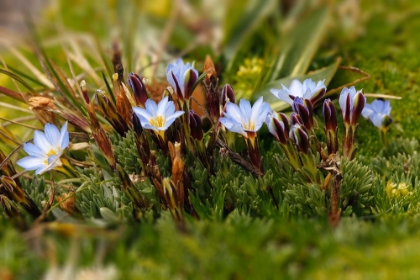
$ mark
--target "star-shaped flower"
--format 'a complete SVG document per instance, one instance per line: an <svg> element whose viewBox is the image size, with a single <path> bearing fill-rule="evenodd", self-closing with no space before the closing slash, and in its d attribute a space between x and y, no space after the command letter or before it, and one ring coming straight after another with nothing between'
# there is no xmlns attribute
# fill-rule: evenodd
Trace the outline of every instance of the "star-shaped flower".
<svg viewBox="0 0 420 280"><path fill-rule="evenodd" d="M226 103L226 112L224 112L224 116L218 120L229 130L233 132L239 133L246 138L253 138L256 136L256 132L260 129L266 118L267 114L271 112L271 109L268 103L263 102L263 97L260 97L251 108L250 102L244 99L240 99L239 106L234 103L230 102Z"/></svg>
<svg viewBox="0 0 420 280"><path fill-rule="evenodd" d="M363 117L368 118L369 118L374 125L380 129L388 127L392 122L392 119L390 115L391 111L391 108L389 100L386 101L378 100L379 99L375 100L370 104L366 104L362 112Z"/></svg>
<svg viewBox="0 0 420 280"><path fill-rule="evenodd" d="M30 143L24 143L23 149L30 155L17 161L16 163L27 171L32 170L36 170L36 174L38 175L62 165L60 158L64 151L69 146L69 134L67 130L67 121L63 126L59 132L58 128L55 125L47 123L44 128L44 132L38 131L38 130L34 132L34 144Z"/></svg>
<svg viewBox="0 0 420 280"><path fill-rule="evenodd" d="M168 100L168 97L164 97L157 105L155 101L148 99L145 104L145 108L133 107L133 111L135 112L139 119L143 128L148 129L154 130L159 134L163 136L164 133L178 117L185 113L183 111L176 111L175 108L174 102Z"/></svg>
<svg viewBox="0 0 420 280"><path fill-rule="evenodd" d="M282 89L270 89L271 93L279 99L291 105L293 104L293 100L297 97L304 99L309 99L313 105L324 96L326 91L326 87L324 83L325 80L319 81L316 83L310 79L306 79L302 84L298 79L294 79L288 88L282 84Z"/></svg>

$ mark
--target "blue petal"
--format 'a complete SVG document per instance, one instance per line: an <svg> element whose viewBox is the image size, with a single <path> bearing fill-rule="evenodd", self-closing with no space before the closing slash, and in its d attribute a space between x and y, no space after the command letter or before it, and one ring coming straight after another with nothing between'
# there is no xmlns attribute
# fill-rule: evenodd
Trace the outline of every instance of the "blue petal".
<svg viewBox="0 0 420 280"><path fill-rule="evenodd" d="M48 153L51 149L52 147L48 140L43 132L36 130L34 133L34 144L40 148L44 153Z"/></svg>
<svg viewBox="0 0 420 280"><path fill-rule="evenodd" d="M60 137L59 142L61 146L61 150L62 150L66 149L69 145L69 132L67 130L68 122L64 122L66 123L62 126L60 133Z"/></svg>
<svg viewBox="0 0 420 280"><path fill-rule="evenodd" d="M222 123L226 129L230 130L230 131L244 135L246 138L247 134L243 129L243 126L240 124L231 119L224 117L219 119L220 123Z"/></svg>
<svg viewBox="0 0 420 280"><path fill-rule="evenodd" d="M261 112L260 111L263 106L262 106L264 102L263 103L263 98L262 96L257 99L257 100L254 104L251 110L250 119L251 122L256 122L256 121L258 117ZM267 116L264 116L264 120L265 118Z"/></svg>
<svg viewBox="0 0 420 280"><path fill-rule="evenodd" d="M161 130L167 130L176 119L177 118L185 113L183 112L185 111L178 111L176 112L166 119L165 125L164 129Z"/></svg>
<svg viewBox="0 0 420 280"><path fill-rule="evenodd" d="M242 123L250 124L249 123L252 112L252 109L249 101L245 99L241 99L239 102L239 108L241 113L242 119L243 120Z"/></svg>
<svg viewBox="0 0 420 280"><path fill-rule="evenodd" d="M148 99L145 103L145 110L147 110L151 116L156 116L157 114L158 107L155 101L151 99Z"/></svg>
<svg viewBox="0 0 420 280"><path fill-rule="evenodd" d="M168 105L168 97L166 96L160 101L158 105L157 110L153 115L156 116L161 116L165 117L165 113Z"/></svg>
<svg viewBox="0 0 420 280"><path fill-rule="evenodd" d="M339 100L339 104L342 110L343 116L345 115L346 105L347 96L350 94L350 89L349 89L346 87L344 87L341 92L340 95Z"/></svg>
<svg viewBox="0 0 420 280"><path fill-rule="evenodd" d="M259 130L265 121L265 120L267 116L271 111L271 108L269 104L265 102L264 101L259 110L259 112L255 120L254 119L255 125L255 126L254 130L257 131Z"/></svg>
<svg viewBox="0 0 420 280"><path fill-rule="evenodd" d="M55 125L48 123L47 123L44 128L44 131L46 139L47 139L51 146L56 146L56 143L59 141L60 137L60 133L58 129Z"/></svg>
<svg viewBox="0 0 420 280"><path fill-rule="evenodd" d="M153 117L147 110L139 107L133 107L133 111L135 112L138 117L140 121L143 128L145 123L149 123L150 119L154 118Z"/></svg>
<svg viewBox="0 0 420 280"><path fill-rule="evenodd" d="M377 127L380 128L382 128L383 124L384 116L386 115L378 114L373 113L370 117L371 122Z"/></svg>
<svg viewBox="0 0 420 280"><path fill-rule="evenodd" d="M39 157L45 157L45 153L37 146L31 143L25 143L23 147L24 151L30 155L28 156Z"/></svg>
<svg viewBox="0 0 420 280"><path fill-rule="evenodd" d="M26 170L35 170L40 167L44 167L46 166L44 160L46 159L44 158L37 157L27 156L29 157L25 157L17 161L16 164L17 164Z"/></svg>
<svg viewBox="0 0 420 280"><path fill-rule="evenodd" d="M282 90L272 88L274 89L270 89L270 92L276 97L280 100L285 102L291 105L292 105L293 101L290 97L289 98L290 92L286 89L282 89Z"/></svg>
<svg viewBox="0 0 420 280"><path fill-rule="evenodd" d="M363 110L362 111L362 116L367 119L373 112L374 114L374 111L371 105L372 104L365 104L365 106Z"/></svg>
<svg viewBox="0 0 420 280"><path fill-rule="evenodd" d="M229 102L227 103L226 104L226 112L224 112L224 116L234 120L238 123L242 123L246 122L246 119L243 119L241 112L239 108L235 103Z"/></svg>

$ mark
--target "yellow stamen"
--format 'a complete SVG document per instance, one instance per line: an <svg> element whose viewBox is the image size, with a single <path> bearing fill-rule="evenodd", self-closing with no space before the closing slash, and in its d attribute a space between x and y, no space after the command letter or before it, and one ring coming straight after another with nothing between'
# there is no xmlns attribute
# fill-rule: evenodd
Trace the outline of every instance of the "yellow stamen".
<svg viewBox="0 0 420 280"><path fill-rule="evenodd" d="M150 119L150 123L152 126L159 127L164 127L166 121L165 120L162 116L157 116L154 118Z"/></svg>

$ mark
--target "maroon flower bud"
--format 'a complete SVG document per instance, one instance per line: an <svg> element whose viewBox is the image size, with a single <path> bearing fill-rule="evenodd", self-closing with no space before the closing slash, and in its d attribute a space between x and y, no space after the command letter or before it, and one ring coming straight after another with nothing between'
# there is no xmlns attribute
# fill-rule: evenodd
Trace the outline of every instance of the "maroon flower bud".
<svg viewBox="0 0 420 280"><path fill-rule="evenodd" d="M140 76L132 72L129 75L128 79L128 83L131 88L133 92L135 101L137 106L141 106L144 107L146 102L148 98L148 94L147 93L146 88Z"/></svg>
<svg viewBox="0 0 420 280"><path fill-rule="evenodd" d="M291 125L300 124L300 125L304 125L304 123L302 119L299 114L298 114L294 112L292 112L290 116L290 121Z"/></svg>
<svg viewBox="0 0 420 280"><path fill-rule="evenodd" d="M227 84L222 88L221 95L221 104L223 109L225 105L228 101L235 103L234 91L232 87L228 84Z"/></svg>
<svg viewBox="0 0 420 280"><path fill-rule="evenodd" d="M338 127L337 122L336 111L335 107L333 103L330 99L326 99L323 104L323 114L325 122L325 129L327 146L329 154L337 153L338 149L338 144L337 131Z"/></svg>
<svg viewBox="0 0 420 280"><path fill-rule="evenodd" d="M189 123L191 132L191 136L196 140L201 141L203 138L202 121L199 115L192 110L190 110L189 115Z"/></svg>
<svg viewBox="0 0 420 280"><path fill-rule="evenodd" d="M308 153L309 145L309 137L306 129L304 126L297 124L293 125L292 126L290 132L290 137L298 148L299 152L306 154Z"/></svg>
<svg viewBox="0 0 420 280"><path fill-rule="evenodd" d="M305 126L310 131L313 127L313 106L310 100L306 99L301 99L300 97L296 97L293 101L292 107L294 112L298 114L301 118Z"/></svg>
<svg viewBox="0 0 420 280"><path fill-rule="evenodd" d="M281 144L286 145L288 140L289 140L289 126L286 114L273 112L274 113L269 113L266 118L266 123L270 132Z"/></svg>

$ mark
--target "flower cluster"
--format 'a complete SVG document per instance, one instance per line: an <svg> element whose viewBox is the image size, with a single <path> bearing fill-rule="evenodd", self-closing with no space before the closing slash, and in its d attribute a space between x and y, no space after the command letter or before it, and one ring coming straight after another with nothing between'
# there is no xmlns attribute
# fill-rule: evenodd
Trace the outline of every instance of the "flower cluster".
<svg viewBox="0 0 420 280"><path fill-rule="evenodd" d="M192 173L192 162L209 178L221 170L229 171L226 158L239 165L256 176L264 176L264 162L259 150L258 133L265 123L276 144L282 150L290 165L302 179L313 185L323 186L323 191L330 185L334 185L331 195L331 208L335 217L339 214L337 205L339 198L340 171L339 164L341 152L349 161L354 158L356 150L356 131L360 114L369 119L382 131L386 131L392 121L389 102L375 101L365 106L366 101L362 90L358 91L353 87L343 89L338 100L344 123L342 146L339 148L337 111L334 102L328 98L323 101L322 110L326 143L319 141L318 123L314 113L317 104L323 99L327 89L323 81L293 79L288 87L282 84L280 89L270 89L273 95L291 106L290 115L275 111L259 96L252 105L247 99L235 100L234 88L228 84L220 86L216 70L211 59L207 57L202 75L194 68L194 64L186 63L181 59L169 64L166 71L166 81L151 86L137 73L129 73L125 83L121 72L112 75L112 87L108 86L108 91L96 90L91 99L85 81L80 83L83 110L59 115L68 119L73 131L83 131L85 143L70 143L67 121L60 129L50 123L45 124L44 132L35 131L33 143L25 143L22 148L29 154L16 163L27 171L34 170L37 175L53 170L61 171L69 177L81 170L67 168L69 162L84 166L100 166L104 177L115 177L120 184L120 189L131 202L138 216L158 202L160 209L168 209L180 228L184 228L184 210L195 216L194 207L199 202L190 200L190 194L202 192L192 188L192 181L196 179ZM79 158L68 161L73 152L63 156L70 144L71 151L81 145L91 148L84 156L93 160L87 164ZM206 95L207 107L202 104L197 105L199 109L193 108L193 92L198 85ZM147 196L151 193L138 188L138 182L146 181L154 186L158 198L151 203ZM73 215L80 213L70 201L61 208ZM16 184L11 177L2 179L2 184L10 187ZM236 153L241 141L245 142L247 153ZM162 169L162 156L171 170ZM77 142L79 135L75 132L72 141ZM271 144L271 140L263 143ZM65 200L62 196L59 201Z"/></svg>

